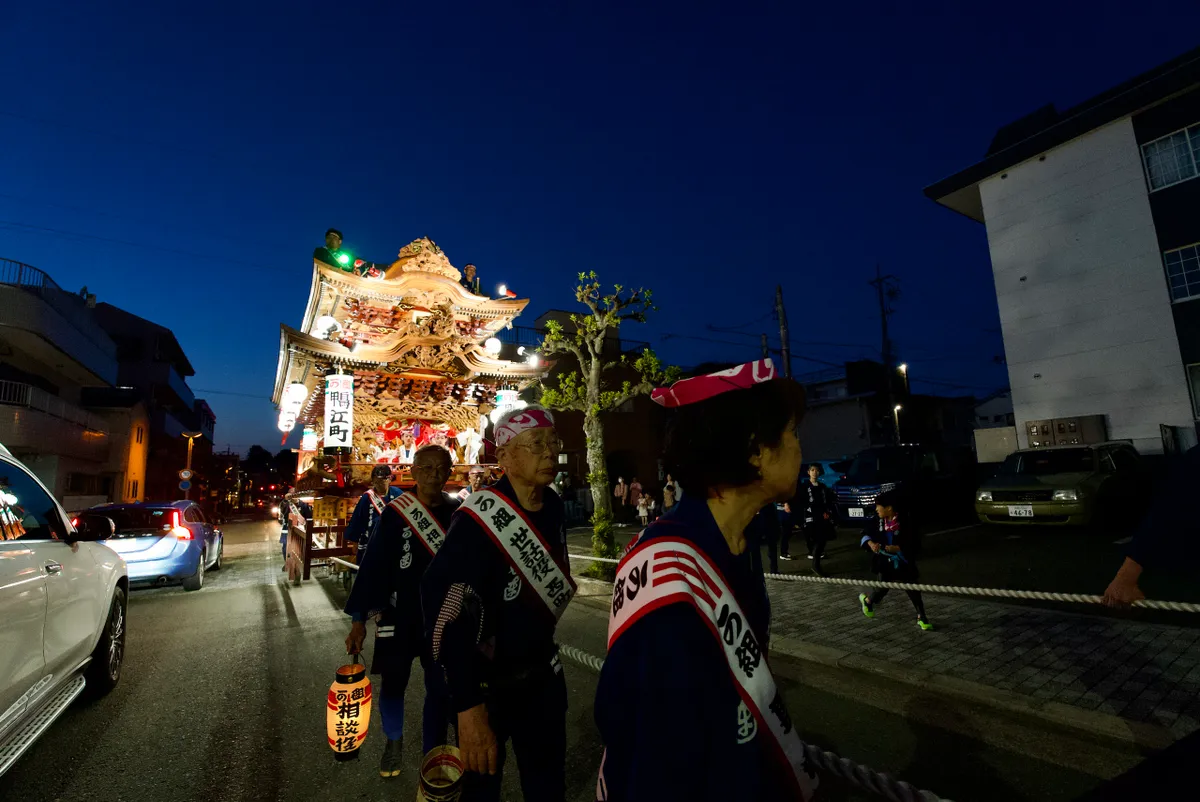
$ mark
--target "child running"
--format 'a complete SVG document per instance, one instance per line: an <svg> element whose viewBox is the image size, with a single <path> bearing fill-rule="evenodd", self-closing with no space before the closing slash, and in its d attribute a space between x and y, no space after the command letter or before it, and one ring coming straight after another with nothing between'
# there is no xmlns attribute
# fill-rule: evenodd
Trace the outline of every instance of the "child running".
<svg viewBox="0 0 1200 802"><path fill-rule="evenodd" d="M896 509L899 499L894 490L880 494L876 501L877 521L868 524L861 541L861 547L872 551L872 569L882 581L917 583L919 576L917 564L920 548L919 534L911 523L903 529ZM864 616L874 618L874 608L888 592L888 587L874 589L869 596L865 592L858 595ZM918 614L917 623L921 629L927 631L933 629L926 616L921 592L908 590L907 594Z"/></svg>

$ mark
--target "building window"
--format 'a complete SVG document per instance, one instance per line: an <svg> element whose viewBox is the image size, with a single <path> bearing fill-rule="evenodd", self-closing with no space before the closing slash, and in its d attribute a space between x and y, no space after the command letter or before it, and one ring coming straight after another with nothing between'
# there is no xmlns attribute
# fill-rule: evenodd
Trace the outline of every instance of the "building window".
<svg viewBox="0 0 1200 802"><path fill-rule="evenodd" d="M1142 146L1143 159L1147 177L1151 190L1157 190L1196 177L1198 173L1197 164L1200 160L1200 123L1187 129L1176 132L1148 143Z"/></svg>
<svg viewBox="0 0 1200 802"><path fill-rule="evenodd" d="M1173 302L1191 299L1200 296L1200 244L1193 244L1176 250L1168 251L1163 254L1170 295Z"/></svg>
<svg viewBox="0 0 1200 802"><path fill-rule="evenodd" d="M1200 420L1200 364L1187 365L1187 371L1193 407L1193 412L1195 419Z"/></svg>

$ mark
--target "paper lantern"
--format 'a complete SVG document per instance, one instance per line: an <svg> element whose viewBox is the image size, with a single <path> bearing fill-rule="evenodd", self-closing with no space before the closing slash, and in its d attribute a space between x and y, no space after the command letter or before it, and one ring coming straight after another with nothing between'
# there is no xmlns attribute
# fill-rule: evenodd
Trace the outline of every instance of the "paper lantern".
<svg viewBox="0 0 1200 802"><path fill-rule="evenodd" d="M288 385L284 390L283 395L283 399L288 402L302 404L308 398L309 394L307 386L302 383L296 382Z"/></svg>
<svg viewBox="0 0 1200 802"><path fill-rule="evenodd" d="M355 759L366 737L371 713L372 689L365 664L353 663L338 668L327 698L327 737L329 745L339 760Z"/></svg>
<svg viewBox="0 0 1200 802"><path fill-rule="evenodd" d="M491 337L484 341L484 350L489 355L494 356L500 353L502 345L499 339L495 337Z"/></svg>

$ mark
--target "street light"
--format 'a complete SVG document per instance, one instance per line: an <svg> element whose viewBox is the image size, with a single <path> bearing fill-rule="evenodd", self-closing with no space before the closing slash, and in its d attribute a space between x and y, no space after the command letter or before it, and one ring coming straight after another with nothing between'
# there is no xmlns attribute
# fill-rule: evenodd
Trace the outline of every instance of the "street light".
<svg viewBox="0 0 1200 802"><path fill-rule="evenodd" d="M895 405L893 410L895 434L896 440L899 445L900 442L899 413L903 407L900 404Z"/></svg>
<svg viewBox="0 0 1200 802"><path fill-rule="evenodd" d="M898 371L902 374L904 381L904 388L906 395L909 391L908 368L907 363L903 363L898 366Z"/></svg>
<svg viewBox="0 0 1200 802"><path fill-rule="evenodd" d="M186 466L187 478L183 480L190 482L192 475L192 457L194 442L195 439L203 436L203 432L183 432L182 436L188 438L188 445ZM185 491L185 500L190 499L190 485Z"/></svg>

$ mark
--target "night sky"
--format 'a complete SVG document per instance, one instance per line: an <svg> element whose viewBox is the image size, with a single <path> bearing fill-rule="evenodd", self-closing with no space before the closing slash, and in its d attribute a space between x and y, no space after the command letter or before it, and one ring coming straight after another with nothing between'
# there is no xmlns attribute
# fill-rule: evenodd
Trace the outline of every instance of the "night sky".
<svg viewBox="0 0 1200 802"><path fill-rule="evenodd" d="M218 448L279 443L270 397L278 353L279 323L300 324L311 280L311 255L329 225L345 231L347 247L374 261L392 261L399 247L424 234L438 241L454 264L477 263L485 287L504 282L531 301L525 324L548 308L571 306L574 274L594 268L605 281L652 287L661 309L650 324L621 330L627 339L648 340L676 364L756 358L758 333L771 330L774 286L783 285L799 374L856 357L879 357L878 309L869 282L877 262L903 282L893 321L895 341L918 391L984 394L1008 381L992 358L1003 350L983 227L924 199L921 188L980 159L996 128L1051 101L1063 109L1197 45L1200 5L1194 2L1061 4L1037 3L778 3L245 3L172 4L4 3L0 57L0 255L42 267L68 291L86 285L97 297L173 329L197 371L190 383L215 409Z"/></svg>

